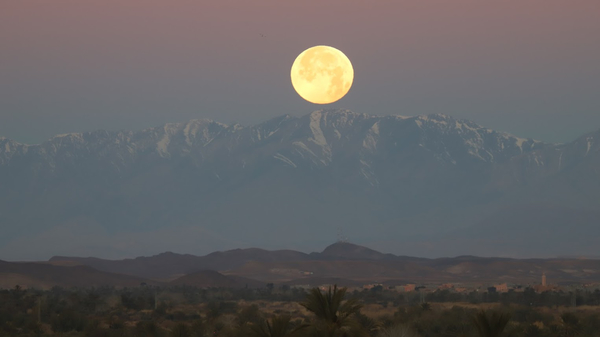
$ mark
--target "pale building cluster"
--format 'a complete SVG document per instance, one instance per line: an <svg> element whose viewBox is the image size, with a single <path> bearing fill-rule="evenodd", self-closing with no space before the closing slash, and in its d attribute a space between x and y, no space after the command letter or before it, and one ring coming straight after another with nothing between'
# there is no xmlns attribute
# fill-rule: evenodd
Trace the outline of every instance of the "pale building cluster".
<svg viewBox="0 0 600 337"><path fill-rule="evenodd" d="M347 287L349 292L371 290L377 287L381 287L381 289L396 291L400 293L410 293L414 292L421 293L432 293L439 290L445 290L456 293L468 293L472 292L493 293L523 292L528 288L532 289L537 293L542 293L548 291L569 291L570 288L561 287L555 284L549 284L545 273L541 276L540 283L529 284L525 285L520 284L500 283L444 283L440 284L432 283L422 284L410 283L398 285L392 285L380 283L368 283L361 286L355 286ZM334 284L321 284L316 287L324 291L328 290ZM580 287L589 288L599 287L598 283L580 285ZM315 285L306 284L304 285L297 285L294 287L308 289L315 287ZM306 275L311 272L302 272Z"/></svg>

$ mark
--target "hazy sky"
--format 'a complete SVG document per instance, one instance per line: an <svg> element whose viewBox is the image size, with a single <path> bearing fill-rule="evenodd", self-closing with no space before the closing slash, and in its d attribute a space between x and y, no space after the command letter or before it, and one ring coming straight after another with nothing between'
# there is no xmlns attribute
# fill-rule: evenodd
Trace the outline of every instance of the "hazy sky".
<svg viewBox="0 0 600 337"><path fill-rule="evenodd" d="M600 0L511 0L493 1L471 0L409 0L377 1L325 0L309 1L215 0L211 1L117 0L88 1L74 0L4 0L0 2L0 135L28 143L40 142L55 134L100 129L140 129L168 122L179 122L197 118L210 118L227 123L254 124L282 114L302 115L322 107L303 101L292 89L288 72L296 56L306 48L324 43L344 51L353 63L356 78L347 97L329 106L378 115L443 113L469 119L491 128L558 143L600 128Z"/></svg>

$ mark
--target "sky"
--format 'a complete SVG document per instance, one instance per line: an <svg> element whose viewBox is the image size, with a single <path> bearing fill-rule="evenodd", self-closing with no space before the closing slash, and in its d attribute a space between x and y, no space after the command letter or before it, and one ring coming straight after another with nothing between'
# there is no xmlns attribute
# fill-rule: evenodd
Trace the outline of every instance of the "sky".
<svg viewBox="0 0 600 337"><path fill-rule="evenodd" d="M39 143L56 134L97 130L138 130L166 123L208 118L227 123L255 124L285 114L300 116L321 108L343 108L375 115L412 115L438 113L469 119L490 128L550 142L566 142L600 127L600 0L513 0L493 1L471 0L397 0L391 1L321 0L287 1L275 0L172 0L107 0L97 1L63 0L43 1L0 1L0 135L25 143ZM356 80L345 98L326 107L306 102L294 92L290 80L290 68L296 56L310 46L328 44L343 51L353 63Z"/></svg>

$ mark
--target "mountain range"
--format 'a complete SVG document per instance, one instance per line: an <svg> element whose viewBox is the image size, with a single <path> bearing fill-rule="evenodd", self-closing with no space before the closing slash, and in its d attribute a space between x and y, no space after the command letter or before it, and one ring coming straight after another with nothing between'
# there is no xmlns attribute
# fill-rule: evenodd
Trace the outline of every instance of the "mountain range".
<svg viewBox="0 0 600 337"><path fill-rule="evenodd" d="M15 260L40 260L55 255L97 256L106 258L151 255L164 251L201 254L240 247L288 248L309 252L339 237L396 254L429 257L468 255L519 257L542 257L566 255L597 255L600 238L600 130L565 144L550 144L495 131L472 122L440 114L424 116L377 116L342 110L320 110L301 117L281 116L254 126L228 125L209 120L196 120L138 131L99 131L58 135L39 145L26 145L0 137L0 258Z"/></svg>
<svg viewBox="0 0 600 337"><path fill-rule="evenodd" d="M118 286L158 285L241 288L263 288L268 284L314 286L326 284L338 284L342 286L360 286L365 284L380 283L387 285L461 283L468 285L486 285L506 282L512 284L528 285L539 284L544 273L551 284L584 284L600 282L600 259L563 258L545 259L520 259L467 256L431 259L385 254L366 247L346 242L337 242L320 251L308 254L290 250L271 251L254 248L215 252L202 256L167 252L152 256L115 260L58 256L53 257L47 261L33 262L0 262L0 288L12 288L17 284L23 287L50 288L54 286L73 287Z"/></svg>

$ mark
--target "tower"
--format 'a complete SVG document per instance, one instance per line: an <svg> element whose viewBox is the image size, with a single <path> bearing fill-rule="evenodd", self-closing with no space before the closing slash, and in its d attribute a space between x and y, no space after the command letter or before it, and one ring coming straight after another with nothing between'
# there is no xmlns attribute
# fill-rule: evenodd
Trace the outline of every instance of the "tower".
<svg viewBox="0 0 600 337"><path fill-rule="evenodd" d="M541 285L544 286L545 286L547 285L547 281L545 273L543 273L542 277L542 281Z"/></svg>

